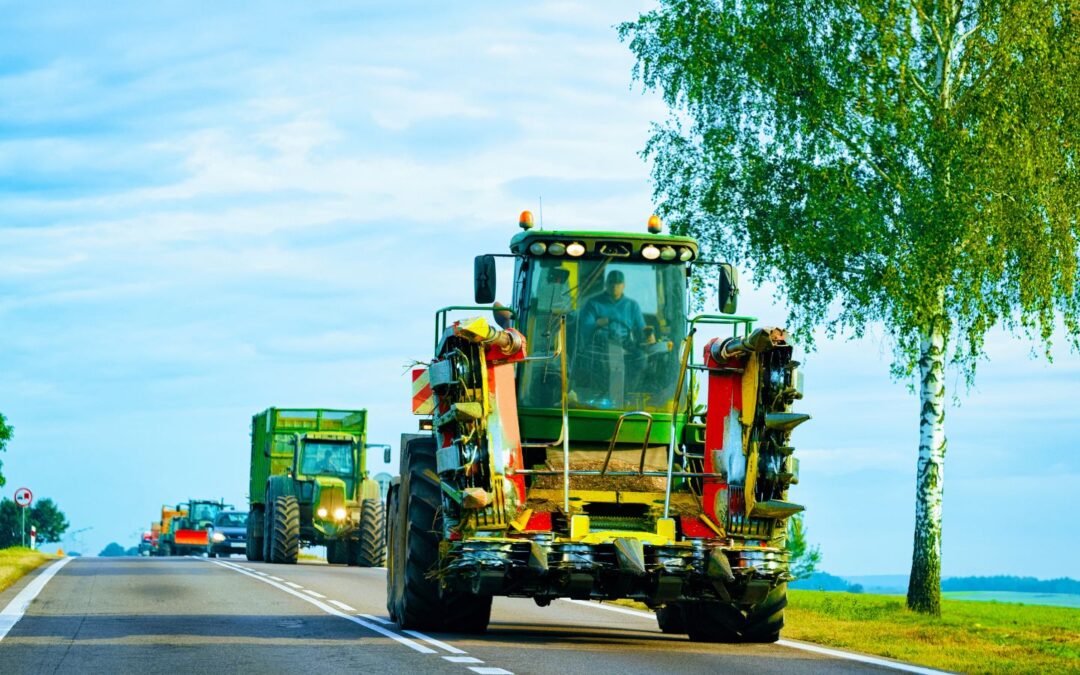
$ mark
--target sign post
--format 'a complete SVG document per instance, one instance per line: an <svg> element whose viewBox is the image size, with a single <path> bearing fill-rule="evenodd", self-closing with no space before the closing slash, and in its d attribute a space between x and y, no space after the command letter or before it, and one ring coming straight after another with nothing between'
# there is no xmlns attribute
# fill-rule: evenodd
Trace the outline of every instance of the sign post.
<svg viewBox="0 0 1080 675"><path fill-rule="evenodd" d="M25 548L26 542L26 537L25 514L32 501L33 497L32 492L27 488L23 487L15 490L14 500L16 504L21 510L21 543ZM36 527L35 532L36 535Z"/></svg>

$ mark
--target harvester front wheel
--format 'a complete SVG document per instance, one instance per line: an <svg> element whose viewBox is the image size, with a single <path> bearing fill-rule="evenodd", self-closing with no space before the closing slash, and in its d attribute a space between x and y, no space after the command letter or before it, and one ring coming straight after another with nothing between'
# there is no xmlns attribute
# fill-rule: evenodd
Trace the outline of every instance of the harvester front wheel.
<svg viewBox="0 0 1080 675"><path fill-rule="evenodd" d="M490 618L492 597L441 589L437 575L439 560L439 533L442 529L440 488L437 483L434 438L413 439L404 447L406 470L403 474L394 529L393 587L389 596L396 605L391 613L402 628L475 633L486 631Z"/></svg>
<svg viewBox="0 0 1080 675"><path fill-rule="evenodd" d="M261 561L264 559L263 554L263 534L262 511L253 509L249 513L246 528L245 552L246 556L249 561Z"/></svg>
<svg viewBox="0 0 1080 675"><path fill-rule="evenodd" d="M772 589L765 599L745 612L730 604L714 601L687 603L683 609L690 640L703 642L744 643L772 643L778 640L784 624L784 609L787 603L787 583L781 583Z"/></svg>
<svg viewBox="0 0 1080 675"><path fill-rule="evenodd" d="M299 506L295 496L280 496L275 499L270 543L271 563L295 564L299 553L299 533L300 527Z"/></svg>
<svg viewBox="0 0 1080 675"><path fill-rule="evenodd" d="M386 544L385 537L385 511L383 503L377 499L364 499L362 503L362 507L360 523L360 540L354 544L354 559L349 562L362 567L376 567L384 565Z"/></svg>

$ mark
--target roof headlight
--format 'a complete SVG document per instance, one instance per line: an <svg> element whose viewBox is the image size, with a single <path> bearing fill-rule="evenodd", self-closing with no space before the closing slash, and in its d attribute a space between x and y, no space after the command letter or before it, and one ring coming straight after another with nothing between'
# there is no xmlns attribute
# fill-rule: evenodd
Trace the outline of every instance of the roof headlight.
<svg viewBox="0 0 1080 675"><path fill-rule="evenodd" d="M560 242L552 242L548 247L548 253L554 256L562 256L566 251L566 245Z"/></svg>
<svg viewBox="0 0 1080 675"><path fill-rule="evenodd" d="M650 244L651 245L647 245L641 249L641 256L647 260L655 260L660 257L661 254L659 249L655 246Z"/></svg>
<svg viewBox="0 0 1080 675"><path fill-rule="evenodd" d="M324 507L321 507L317 509L317 516L320 518L326 518L328 514L328 510Z"/></svg>
<svg viewBox="0 0 1080 675"><path fill-rule="evenodd" d="M665 261L670 261L675 259L677 255L676 251L673 247L669 246L663 246L660 250L660 258Z"/></svg>
<svg viewBox="0 0 1080 675"><path fill-rule="evenodd" d="M534 242L529 248L530 253L537 256L544 255L547 250L547 245L543 242Z"/></svg>
<svg viewBox="0 0 1080 675"><path fill-rule="evenodd" d="M578 242L573 242L566 246L566 252L569 256L574 257L578 257L582 256L585 252L585 247L582 243Z"/></svg>
<svg viewBox="0 0 1080 675"><path fill-rule="evenodd" d="M683 262L690 261L693 257L693 251L688 247L684 247L680 249L679 256L679 260Z"/></svg>

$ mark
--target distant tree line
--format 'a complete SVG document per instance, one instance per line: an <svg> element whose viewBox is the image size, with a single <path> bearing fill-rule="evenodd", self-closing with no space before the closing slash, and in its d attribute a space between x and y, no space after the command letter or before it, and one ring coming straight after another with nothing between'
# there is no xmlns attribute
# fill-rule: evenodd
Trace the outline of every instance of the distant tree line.
<svg viewBox="0 0 1080 675"><path fill-rule="evenodd" d="M806 577L790 583L789 587L793 589L828 591L838 591L854 593L861 593L865 591L861 584L854 584L840 577L824 572L815 571Z"/></svg>
<svg viewBox="0 0 1080 675"><path fill-rule="evenodd" d="M1047 580L1041 580L1031 577L1003 576L992 576L990 577L957 577L947 578L942 581L941 587L943 592L970 591L989 591L1012 592L1080 594L1080 581L1069 578L1059 578Z"/></svg>

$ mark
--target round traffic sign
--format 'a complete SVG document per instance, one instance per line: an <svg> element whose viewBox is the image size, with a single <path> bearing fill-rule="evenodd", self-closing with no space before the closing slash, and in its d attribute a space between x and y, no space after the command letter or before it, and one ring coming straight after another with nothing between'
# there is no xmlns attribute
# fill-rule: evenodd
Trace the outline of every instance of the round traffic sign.
<svg viewBox="0 0 1080 675"><path fill-rule="evenodd" d="M31 504L33 497L32 492L27 488L23 487L18 489L15 491L14 500L19 507L26 508Z"/></svg>

